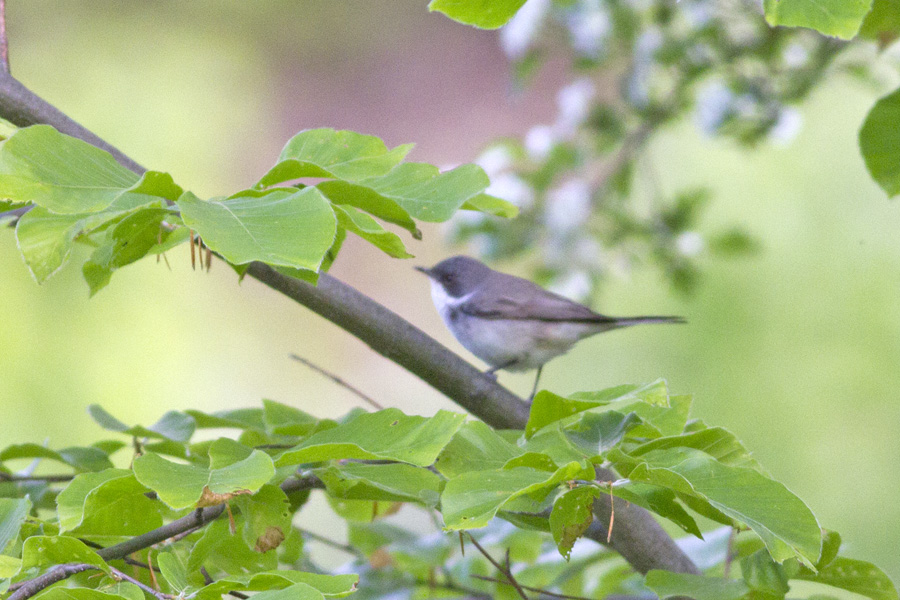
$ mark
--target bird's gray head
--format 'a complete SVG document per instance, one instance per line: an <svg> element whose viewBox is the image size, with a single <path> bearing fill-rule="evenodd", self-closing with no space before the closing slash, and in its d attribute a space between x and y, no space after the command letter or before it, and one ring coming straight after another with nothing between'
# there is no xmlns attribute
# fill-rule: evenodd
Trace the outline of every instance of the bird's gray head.
<svg viewBox="0 0 900 600"><path fill-rule="evenodd" d="M479 286L492 272L490 268L475 259L464 256L456 256L443 260L432 268L416 267L416 269L424 273L434 282L440 284L448 296L455 298L460 298L476 290Z"/></svg>

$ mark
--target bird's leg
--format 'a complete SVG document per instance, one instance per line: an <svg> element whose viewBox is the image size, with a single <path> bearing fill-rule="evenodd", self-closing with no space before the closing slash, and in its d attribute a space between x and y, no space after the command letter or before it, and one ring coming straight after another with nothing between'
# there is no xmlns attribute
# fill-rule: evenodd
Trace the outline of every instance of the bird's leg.
<svg viewBox="0 0 900 600"><path fill-rule="evenodd" d="M535 395L538 389L538 385L541 374L542 373L543 365L538 367L536 376L532 391L530 395L528 400L529 402L533 401Z"/></svg>
<svg viewBox="0 0 900 600"><path fill-rule="evenodd" d="M497 379L496 372L500 370L505 369L515 364L519 360L515 359L511 360L492 367L484 372L484 375L488 376L495 380Z"/></svg>

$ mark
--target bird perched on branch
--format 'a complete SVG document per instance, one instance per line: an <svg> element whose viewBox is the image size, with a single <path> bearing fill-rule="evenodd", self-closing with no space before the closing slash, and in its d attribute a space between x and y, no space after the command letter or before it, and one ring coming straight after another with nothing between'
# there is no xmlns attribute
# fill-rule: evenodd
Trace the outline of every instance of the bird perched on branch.
<svg viewBox="0 0 900 600"><path fill-rule="evenodd" d="M463 346L491 366L485 373L492 374L499 370L521 371L538 369L531 397L536 393L542 369L546 362L568 351L581 339L614 329L645 323L685 323L682 317L664 316L611 317L598 314L585 306L548 291L528 280L493 270L473 258L455 255L430 268L415 267L429 277L434 304L449 329Z"/></svg>

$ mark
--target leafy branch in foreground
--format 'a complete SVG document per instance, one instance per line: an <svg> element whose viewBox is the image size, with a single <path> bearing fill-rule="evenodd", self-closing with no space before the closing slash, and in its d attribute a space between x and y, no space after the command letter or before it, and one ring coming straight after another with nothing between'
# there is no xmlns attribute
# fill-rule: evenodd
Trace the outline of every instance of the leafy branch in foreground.
<svg viewBox="0 0 900 600"><path fill-rule="evenodd" d="M0 588L12 592L9 599L24 600L64 578L70 581L65 593L78 598L120 597L135 600L154 590L166 597L209 599L231 591L300 594L305 598L340 597L358 589L355 598L441 589L443 594L507 595L512 587L521 598L540 589L558 597L594 597L652 589L663 597L726 598L785 597L794 581L811 581L881 600L899 597L889 579L873 565L839 556L840 537L822 529L805 504L766 473L731 432L688 419L690 397L670 396L664 382L561 397L545 391L536 397L526 429L499 431L444 410L432 417L408 416L393 408L370 413L357 409L339 420L321 419L280 403L265 400L263 407L206 414L199 411L169 412L154 426L128 426L96 406L90 413L104 429L140 442L102 441L69 454L102 454L106 461L65 462L63 453L27 444L1 450L3 473L15 461L52 460L72 469L73 479L60 489L55 481L0 482ZM704 569L701 576L662 571L636 572L616 552L580 539L594 527L591 506L597 494L613 494L622 508L636 503L697 539L682 538L679 545ZM311 493L323 493L334 514L346 522L352 562L335 573L317 566L317 551L303 546L304 530L318 527L304 510ZM409 520L434 511L441 515L441 529L424 536L407 527ZM620 475L609 481L595 479L595 465L613 464ZM455 531L466 531L479 553L461 553ZM129 562L157 566L160 574L137 569L125 579L116 574L127 568ZM235 437L195 440L199 431L236 430ZM740 565L741 578L723 577L724 564L733 560ZM701 533L696 514L725 526ZM143 454L131 458L119 455L128 447L140 447ZM731 529L737 530L732 557L726 557ZM505 565L490 556L497 551L508 554ZM113 462L131 462L132 468L114 468Z"/></svg>

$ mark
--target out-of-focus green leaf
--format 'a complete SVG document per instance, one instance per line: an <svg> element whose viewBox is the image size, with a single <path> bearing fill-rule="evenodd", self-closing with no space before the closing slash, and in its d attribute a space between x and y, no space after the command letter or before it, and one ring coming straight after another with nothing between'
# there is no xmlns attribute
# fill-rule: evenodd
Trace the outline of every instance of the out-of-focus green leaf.
<svg viewBox="0 0 900 600"><path fill-rule="evenodd" d="M553 473L526 467L519 467L497 471L475 471L462 474L448 481L441 497L441 503L445 529L452 530L477 528L485 526L505 504L523 495L544 496L564 480L593 478L593 469L586 470L580 463L572 462L562 467Z"/></svg>
<svg viewBox="0 0 900 600"><path fill-rule="evenodd" d="M869 112L859 133L859 143L861 152L868 170L873 178L890 197L900 194L900 88L877 101Z"/></svg>
<svg viewBox="0 0 900 600"><path fill-rule="evenodd" d="M336 218L329 202L315 187L300 190L276 189L260 195L250 194L223 199L201 200L187 191L177 202L186 225L198 232L206 245L234 264L243 264L258 260L269 264L316 271L334 242L336 231Z"/></svg>
<svg viewBox="0 0 900 600"><path fill-rule="evenodd" d="M224 594L230 591L262 591L284 589L296 584L304 584L318 591L326 597L342 598L354 592L359 578L357 575L326 575L290 570L279 570L275 571L231 577L221 579L203 588L196 596L198 600L217 600Z"/></svg>
<svg viewBox="0 0 900 600"><path fill-rule="evenodd" d="M405 464L372 465L350 463L338 466L331 466L316 470L316 474L325 484L330 494L341 498L386 501L414 501L433 508L438 505L443 484L442 479L429 470Z"/></svg>
<svg viewBox="0 0 900 600"><path fill-rule="evenodd" d="M348 205L332 205L338 221L338 226L359 236L377 247L389 255L396 258L409 258L414 255L408 253L401 239L395 233L387 231L374 219L360 210Z"/></svg>
<svg viewBox="0 0 900 600"><path fill-rule="evenodd" d="M836 557L816 573L806 569L802 569L791 579L800 579L815 582L849 591L874 600L898 600L897 590L890 578L880 569L874 565L865 561L842 557Z"/></svg>
<svg viewBox="0 0 900 600"><path fill-rule="evenodd" d="M280 435L309 435L320 421L311 415L294 407L283 404L270 400L263 400L264 407L262 417L265 428L272 433Z"/></svg>
<svg viewBox="0 0 900 600"><path fill-rule="evenodd" d="M210 448L211 469L171 462L153 453L147 453L135 459L133 469L138 481L155 491L163 502L176 509L191 507L200 503L204 505L220 504L233 495L255 492L274 476L274 468L271 458L260 450L251 450L245 458L232 462L230 454L221 455L216 451L221 448L232 448L236 441L229 444L219 444L220 440Z"/></svg>
<svg viewBox="0 0 900 600"><path fill-rule="evenodd" d="M130 426L124 424L98 405L92 404L87 408L90 415L98 425L107 430L121 433L137 437L146 437L160 439L167 439L178 442L187 442L193 434L196 427L193 417L185 413L177 411L169 411L156 423L146 428L140 425Z"/></svg>
<svg viewBox="0 0 900 600"><path fill-rule="evenodd" d="M62 532L73 531L80 535L95 538L99 536L116 537L139 535L162 525L159 504L146 497L148 489L137 481L131 471L122 469L109 469L101 472L87 473L76 476L56 498L60 528Z"/></svg>
<svg viewBox="0 0 900 600"><path fill-rule="evenodd" d="M744 580L748 586L765 597L783 597L789 590L788 577L783 566L773 561L768 552L762 549L749 556L745 557L741 561L741 569Z"/></svg>
<svg viewBox="0 0 900 600"><path fill-rule="evenodd" d="M704 452L690 448L670 448L651 451L639 457L630 457L617 450L610 452L610 458L619 472L630 479L670 488L674 491L706 501L715 509L746 524L762 538L773 558L779 562L795 556L811 568L819 558L821 547L821 531L815 517L806 505L783 485L750 468L729 466L719 462Z"/></svg>
<svg viewBox="0 0 900 600"><path fill-rule="evenodd" d="M32 506L31 500L27 498L18 499L12 498L0 498L0 553L2 553L8 544L16 538L22 525L30 513Z"/></svg>
<svg viewBox="0 0 900 600"><path fill-rule="evenodd" d="M43 600L124 600L131 600L119 594L110 593L90 588L74 587L52 587L34 597ZM133 586L139 591L139 587Z"/></svg>
<svg viewBox="0 0 900 600"><path fill-rule="evenodd" d="M771 26L805 27L814 29L826 35L851 40L857 33L872 5L872 0L764 0L764 10L766 19Z"/></svg>
<svg viewBox="0 0 900 600"><path fill-rule="evenodd" d="M524 4L526 0L431 0L428 6L430 11L438 11L456 21L483 29L496 29L507 23Z"/></svg>
<svg viewBox="0 0 900 600"><path fill-rule="evenodd" d="M471 198L464 203L461 208L465 210L473 210L505 218L514 218L519 214L519 209L516 205L497 197L482 193Z"/></svg>
<svg viewBox="0 0 900 600"><path fill-rule="evenodd" d="M324 600L324 596L321 592L306 584L302 583L298 583L283 589L264 591L253 595L260 600Z"/></svg>
<svg viewBox="0 0 900 600"><path fill-rule="evenodd" d="M749 593L750 589L743 581L679 573L661 570L652 570L646 574L645 585L656 593L661 599L672 597L688 597L697 600L737 600Z"/></svg>
<svg viewBox="0 0 900 600"><path fill-rule="evenodd" d="M516 446L509 443L483 422L473 421L464 424L440 453L435 463L437 470L446 477L451 478L466 472L481 470L497 470L502 468L512 459L524 453Z"/></svg>
<svg viewBox="0 0 900 600"><path fill-rule="evenodd" d="M307 177L328 177L352 181L384 175L402 161L414 145L408 144L389 150L380 138L351 131L323 128L303 131L295 135L283 149L276 165L259 181L258 186L266 187L287 181Z"/></svg>
<svg viewBox="0 0 900 600"><path fill-rule="evenodd" d="M372 413L362 414L350 421L335 428L317 432L292 449L286 451L276 459L276 466L281 466L338 459L381 459L394 460L420 466L430 466L463 423L465 416L441 410L433 417L407 416L397 409L392 408Z"/></svg>
<svg viewBox="0 0 900 600"><path fill-rule="evenodd" d="M874 0L871 10L864 20L859 32L860 37L876 40L883 49L900 36L900 0Z"/></svg>
<svg viewBox="0 0 900 600"><path fill-rule="evenodd" d="M117 163L110 154L86 142L60 133L48 125L34 125L19 130L0 145L0 196L19 202L35 203L57 213L75 213L94 212L105 208L127 189L139 181L139 176Z"/></svg>
<svg viewBox="0 0 900 600"><path fill-rule="evenodd" d="M554 503L549 522L552 535L560 553L566 560L570 560L572 548L576 540L582 536L591 524L593 520L592 508L594 499L602 493L600 489L594 486L579 486L560 495Z"/></svg>
<svg viewBox="0 0 900 600"><path fill-rule="evenodd" d="M206 413L196 410L188 410L184 413L194 419L197 429L220 428L253 429L264 430L266 426L262 409L255 408L251 409L241 409L211 413Z"/></svg>
<svg viewBox="0 0 900 600"><path fill-rule="evenodd" d="M40 445L31 443L12 445L0 451L0 462L16 459L50 459L73 467L78 471L98 471L113 467L108 457L102 450L92 447L70 447L55 451Z"/></svg>

